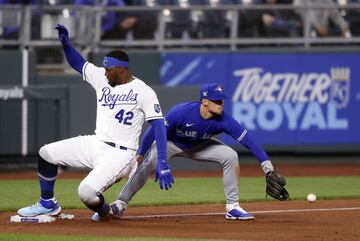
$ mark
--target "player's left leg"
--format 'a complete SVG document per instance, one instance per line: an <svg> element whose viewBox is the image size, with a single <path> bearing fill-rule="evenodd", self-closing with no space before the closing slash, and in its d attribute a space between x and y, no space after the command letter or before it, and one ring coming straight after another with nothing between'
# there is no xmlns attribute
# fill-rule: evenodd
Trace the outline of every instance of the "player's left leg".
<svg viewBox="0 0 360 241"><path fill-rule="evenodd" d="M153 143L149 152L145 157L144 161L138 166L136 171L133 176L130 177L128 181L124 186L121 192L117 198L127 205L138 191L144 186L149 177L155 170L157 166L158 162L157 145ZM182 149L178 148L173 142L169 141L167 143L167 159L169 160L173 157L180 153L182 153Z"/></svg>
<svg viewBox="0 0 360 241"><path fill-rule="evenodd" d="M49 215L56 215L61 212L61 208L55 199L54 188L58 170L58 165L62 165L74 167L87 167L92 168L91 158L93 147L92 143L96 136L79 136L77 137L71 138L51 143L40 148L38 160L38 172L40 187L40 199L36 204L25 207L18 210L18 214L21 216L35 216L44 214Z"/></svg>
<svg viewBox="0 0 360 241"><path fill-rule="evenodd" d="M90 209L98 214L99 217L105 217L109 214L113 214L121 217L121 211L119 207L117 207L117 203L110 205L107 204L102 194L105 191L115 183L119 181L124 177L129 176L135 169L136 171L137 164L135 157L136 152L132 150L125 150L110 146L104 143L99 143L100 147L99 148L99 152L93 164L93 170L88 175L80 184L78 189L78 193L82 202Z"/></svg>
<svg viewBox="0 0 360 241"><path fill-rule="evenodd" d="M240 207L238 202L239 198L239 167L238 156L236 152L231 148L220 141L212 138L205 142L189 150L184 153L186 157L196 160L201 161L211 162L215 162L220 164L223 170L223 174L224 190L226 198L226 212L227 210L226 219L234 219L249 220L254 219L254 216L246 211Z"/></svg>

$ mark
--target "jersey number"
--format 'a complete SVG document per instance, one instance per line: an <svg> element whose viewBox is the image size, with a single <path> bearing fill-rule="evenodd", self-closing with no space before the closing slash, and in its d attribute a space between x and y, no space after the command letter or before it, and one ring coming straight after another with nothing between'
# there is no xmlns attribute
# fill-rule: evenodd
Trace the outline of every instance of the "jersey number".
<svg viewBox="0 0 360 241"><path fill-rule="evenodd" d="M132 125L132 121L131 123L130 119L131 121L134 116L134 113L130 111L131 112L126 112L126 114L124 109L121 109L115 116L116 119L118 119L119 123L123 123L125 125ZM124 118L124 113L125 113L125 117Z"/></svg>

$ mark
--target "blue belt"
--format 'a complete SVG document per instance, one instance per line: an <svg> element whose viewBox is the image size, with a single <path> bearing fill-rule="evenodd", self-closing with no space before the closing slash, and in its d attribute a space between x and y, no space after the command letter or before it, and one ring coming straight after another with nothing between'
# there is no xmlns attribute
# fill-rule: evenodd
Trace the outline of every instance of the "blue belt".
<svg viewBox="0 0 360 241"><path fill-rule="evenodd" d="M114 147L118 148L122 150L126 150L129 149L123 146L120 146L112 142L104 142L107 144L113 147Z"/></svg>

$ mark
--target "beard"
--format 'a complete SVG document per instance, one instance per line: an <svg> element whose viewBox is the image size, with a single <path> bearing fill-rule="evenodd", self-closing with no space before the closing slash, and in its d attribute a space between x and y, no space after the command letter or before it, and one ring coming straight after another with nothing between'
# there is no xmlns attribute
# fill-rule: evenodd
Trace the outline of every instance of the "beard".
<svg viewBox="0 0 360 241"><path fill-rule="evenodd" d="M117 84L115 81L108 79L108 83L111 87L115 87Z"/></svg>

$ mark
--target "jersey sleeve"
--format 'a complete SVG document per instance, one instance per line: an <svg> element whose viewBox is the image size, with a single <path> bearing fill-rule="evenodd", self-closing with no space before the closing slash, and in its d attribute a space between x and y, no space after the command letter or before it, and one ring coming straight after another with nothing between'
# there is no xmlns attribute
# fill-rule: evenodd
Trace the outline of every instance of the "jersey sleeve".
<svg viewBox="0 0 360 241"><path fill-rule="evenodd" d="M179 113L179 105L175 105L177 106L172 107L167 113L164 118L165 118L165 125L168 134L175 128L176 124L176 120L179 120L178 111Z"/></svg>
<svg viewBox="0 0 360 241"><path fill-rule="evenodd" d="M266 161L269 161L269 158L267 154L260 144L256 142L254 138L249 134L247 130L243 127L232 117L226 114L224 116L224 132L232 137L252 152L252 153L257 159L260 163L262 163Z"/></svg>
<svg viewBox="0 0 360 241"><path fill-rule="evenodd" d="M223 118L222 125L224 129L224 132L229 135L233 138L239 142L242 140L247 133L247 130L243 127L231 116L225 113L223 113Z"/></svg>
<svg viewBox="0 0 360 241"><path fill-rule="evenodd" d="M162 119L163 117L162 111L156 94L149 86L146 90L143 90L146 92L144 96L146 97L142 99L142 101L143 111L145 115L145 120L147 121L155 119Z"/></svg>
<svg viewBox="0 0 360 241"><path fill-rule="evenodd" d="M89 62L86 62L83 66L82 72L83 76L83 80L87 82L95 89L101 88L99 87L104 85L103 84L105 73L105 69L102 67L98 67L93 64Z"/></svg>

